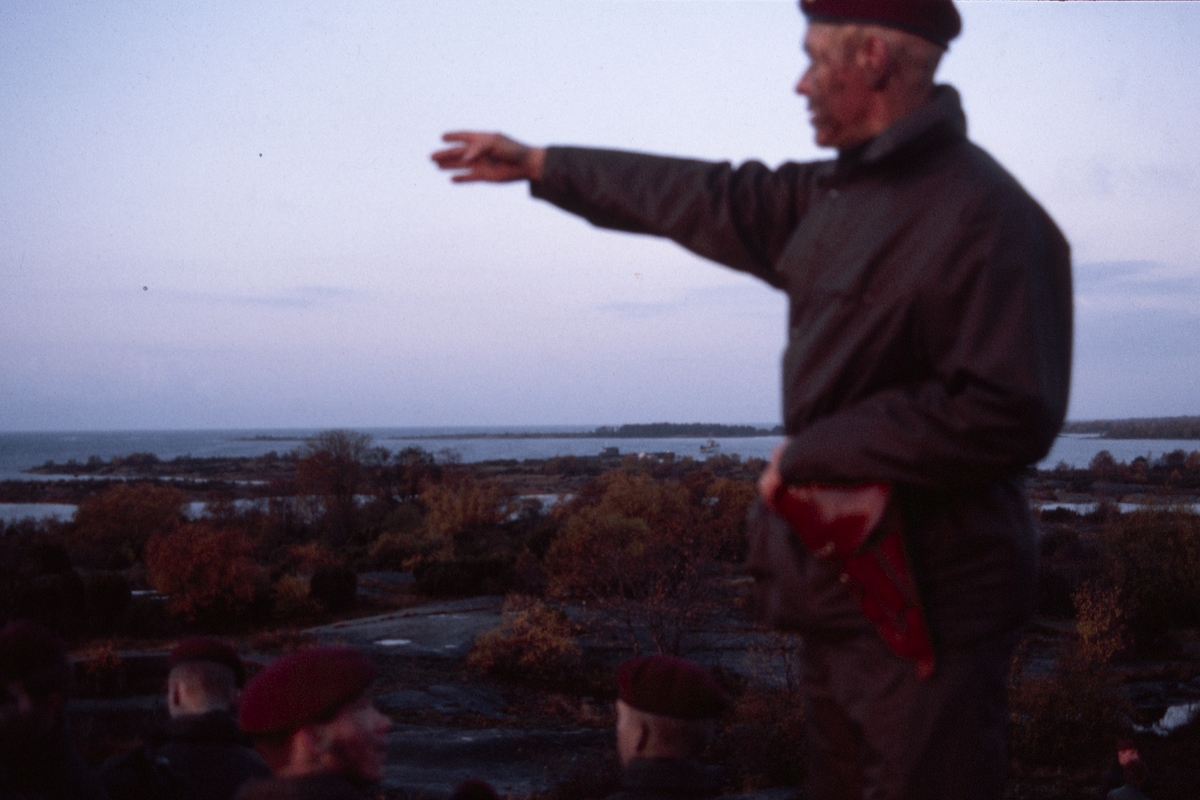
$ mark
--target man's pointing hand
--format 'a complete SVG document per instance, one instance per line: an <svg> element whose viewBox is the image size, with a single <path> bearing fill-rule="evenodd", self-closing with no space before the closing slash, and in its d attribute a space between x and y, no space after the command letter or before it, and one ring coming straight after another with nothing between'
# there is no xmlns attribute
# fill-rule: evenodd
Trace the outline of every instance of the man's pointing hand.
<svg viewBox="0 0 1200 800"><path fill-rule="evenodd" d="M475 181L506 182L521 180L540 181L545 157L545 149L529 147L498 133L489 133L466 131L455 131L443 134L442 141L459 143L452 147L433 153L432 158L442 170L461 170L451 178L455 182L471 182Z"/></svg>

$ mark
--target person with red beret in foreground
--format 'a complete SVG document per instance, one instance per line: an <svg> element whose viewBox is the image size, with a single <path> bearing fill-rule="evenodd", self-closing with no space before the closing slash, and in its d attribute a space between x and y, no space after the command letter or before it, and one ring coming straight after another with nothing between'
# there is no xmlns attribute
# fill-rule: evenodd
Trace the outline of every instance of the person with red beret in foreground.
<svg viewBox="0 0 1200 800"><path fill-rule="evenodd" d="M168 657L167 704L170 720L162 729L152 732L148 746L108 759L98 772L111 797L126 800L230 800L245 781L272 776L266 762L247 745L234 716L245 674L245 666L231 646L214 637L192 637L177 643Z"/></svg>
<svg viewBox="0 0 1200 800"><path fill-rule="evenodd" d="M702 256L759 278L788 294L787 344L783 359L783 443L759 479L760 506L752 518L750 567L762 620L804 636L803 673L809 790L814 799L915 798L994 800L1002 796L1006 777L1007 674L1020 631L1033 613L1037 537L1022 472L1047 454L1066 414L1072 349L1072 296L1069 246L1051 218L993 158L967 139L966 121L956 89L934 83L935 70L962 24L952 0L800 0L809 24L802 44L810 62L795 88L806 99L817 145L838 150L834 159L769 167L574 147L530 147L497 133L455 131L442 136L451 146L432 155L456 182L528 180L532 194L603 228L667 237Z"/></svg>
<svg viewBox="0 0 1200 800"><path fill-rule="evenodd" d="M622 791L610 796L609 800L678 800L716 796L718 787L715 774L696 761L712 736L714 720L728 708L729 701L725 693L705 669L689 661L664 654L628 660L619 666L616 734L618 755L622 766Z"/></svg>
<svg viewBox="0 0 1200 800"><path fill-rule="evenodd" d="M247 783L237 795L238 800L306 800L313 799L362 800L368 797L368 789L382 779L391 720L375 708L370 691L378 673L372 661L360 651L349 647L313 647L283 656L260 671L244 688L238 722L275 774L274 779Z"/></svg>

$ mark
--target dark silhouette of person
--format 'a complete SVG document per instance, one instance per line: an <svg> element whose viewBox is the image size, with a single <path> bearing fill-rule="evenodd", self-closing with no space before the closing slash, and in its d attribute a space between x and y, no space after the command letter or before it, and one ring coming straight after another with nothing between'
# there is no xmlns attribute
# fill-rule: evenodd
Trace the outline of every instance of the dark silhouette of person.
<svg viewBox="0 0 1200 800"><path fill-rule="evenodd" d="M65 708L72 684L71 667L62 641L51 630L36 622L16 621L0 630L0 800L107 800L105 789L87 766L71 741L65 718Z"/></svg>

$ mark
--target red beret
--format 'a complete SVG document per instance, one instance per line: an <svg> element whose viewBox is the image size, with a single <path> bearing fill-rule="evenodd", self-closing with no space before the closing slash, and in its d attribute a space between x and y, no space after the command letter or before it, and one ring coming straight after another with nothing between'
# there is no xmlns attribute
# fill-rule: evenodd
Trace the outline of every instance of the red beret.
<svg viewBox="0 0 1200 800"><path fill-rule="evenodd" d="M705 669L689 661L664 655L633 658L621 664L618 670L618 696L625 704L644 712L681 719L705 719L717 717L728 707L729 701L725 693Z"/></svg>
<svg viewBox="0 0 1200 800"><path fill-rule="evenodd" d="M239 688L245 683L245 666L235 651L222 640L212 637L192 637L179 642L169 655L168 665L170 670L179 664L200 661L212 662L228 666L234 673Z"/></svg>
<svg viewBox="0 0 1200 800"><path fill-rule="evenodd" d="M952 0L800 0L800 9L811 22L875 24L899 29L925 38L944 48L961 32L961 19Z"/></svg>
<svg viewBox="0 0 1200 800"><path fill-rule="evenodd" d="M344 706L361 696L377 677L378 671L373 662L361 652L351 647L313 647L283 656L262 669L247 684L242 694L239 713L239 727L251 736L287 733L306 725L328 721Z"/></svg>

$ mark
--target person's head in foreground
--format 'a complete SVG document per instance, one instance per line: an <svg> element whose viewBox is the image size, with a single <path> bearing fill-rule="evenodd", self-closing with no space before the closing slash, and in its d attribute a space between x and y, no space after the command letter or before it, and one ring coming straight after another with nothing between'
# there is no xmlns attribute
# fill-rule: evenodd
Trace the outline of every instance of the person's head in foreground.
<svg viewBox="0 0 1200 800"><path fill-rule="evenodd" d="M656 655L631 659L618 667L618 690L616 731L618 754L623 766L637 759L691 759L700 755L712 734L715 719L725 711L729 703L728 697L705 669L689 661L669 656Z"/></svg>
<svg viewBox="0 0 1200 800"><path fill-rule="evenodd" d="M63 718L63 711L71 684L71 669L63 643L51 630L36 622L18 621L9 624L0 631L0 755L24 747L34 746L59 728Z"/></svg>
<svg viewBox="0 0 1200 800"><path fill-rule="evenodd" d="M382 778L390 719L376 709L369 691L378 673L372 661L357 649L346 647L314 647L283 656L264 668L247 683L242 693L238 726L254 740L255 747L279 778L296 778L317 775L337 775L357 784L371 784Z"/></svg>
<svg viewBox="0 0 1200 800"><path fill-rule="evenodd" d="M876 136L900 118L928 101L933 89L933 77L944 51L961 29L961 20L951 0L801 0L800 7L809 22L803 46L811 61L795 89L807 99L817 145L846 149Z"/></svg>
<svg viewBox="0 0 1200 800"><path fill-rule="evenodd" d="M232 711L239 702L240 690L245 681L245 666L235 651L223 641L210 637L193 637L179 642L170 654L167 696L168 710L172 718L205 714L215 711Z"/></svg>

